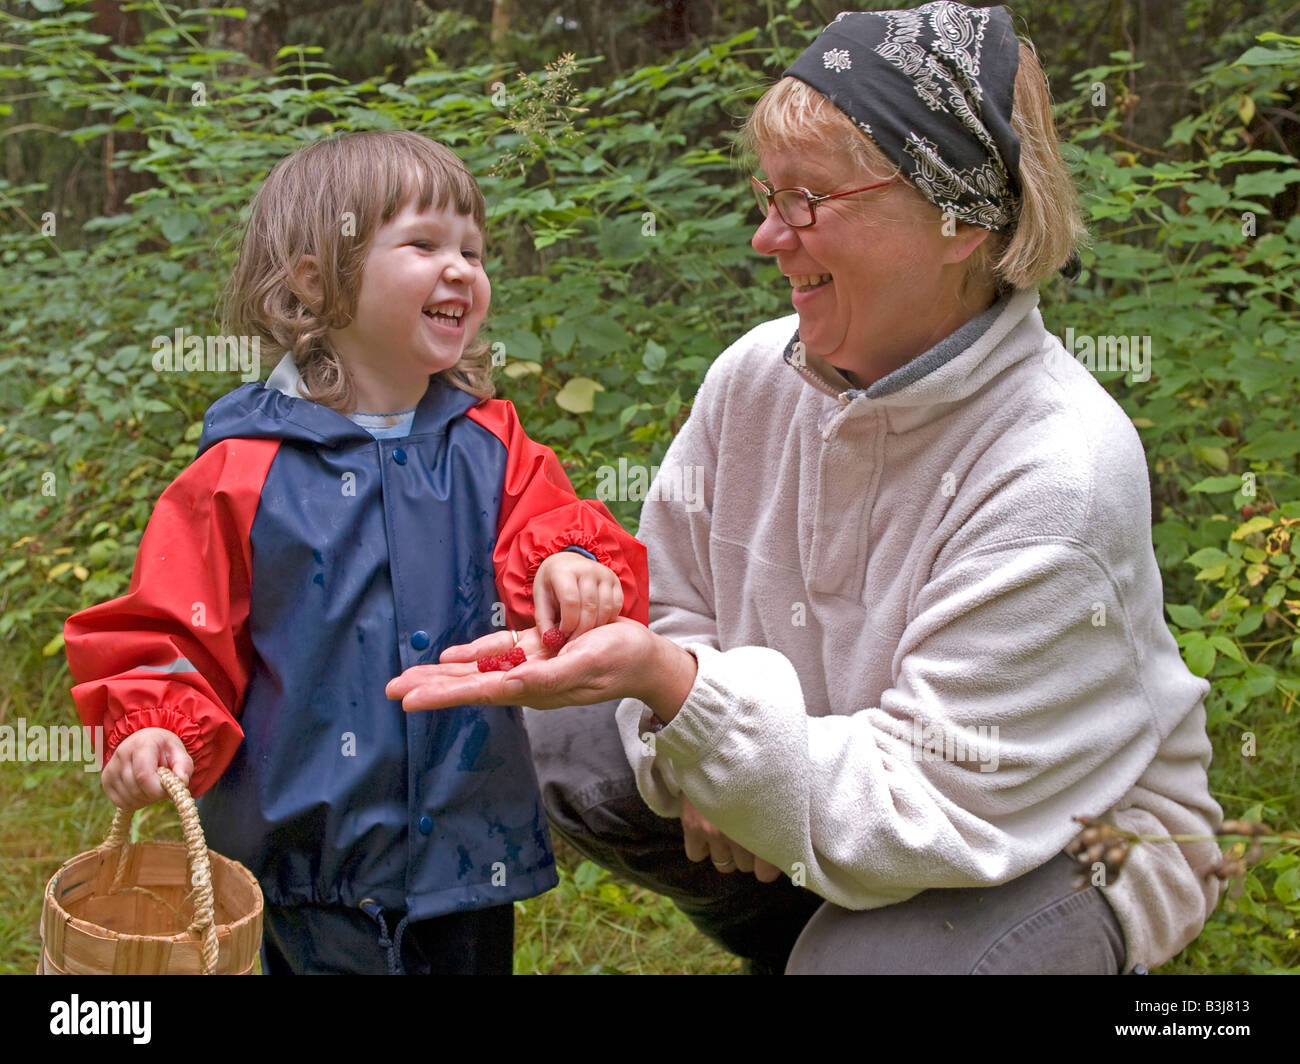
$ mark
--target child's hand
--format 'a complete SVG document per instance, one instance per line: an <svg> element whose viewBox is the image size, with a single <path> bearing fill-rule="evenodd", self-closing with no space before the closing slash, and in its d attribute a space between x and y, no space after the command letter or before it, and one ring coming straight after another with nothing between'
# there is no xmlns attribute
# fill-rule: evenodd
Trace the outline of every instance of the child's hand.
<svg viewBox="0 0 1300 1064"><path fill-rule="evenodd" d="M116 806L127 811L134 811L164 798L164 792L158 779L157 768L161 765L169 768L188 786L194 765L180 738L164 728L144 728L127 736L115 749L113 756L103 770L100 780L107 795Z"/></svg>
<svg viewBox="0 0 1300 1064"><path fill-rule="evenodd" d="M609 623L619 616L623 606L624 596L619 578L609 568L576 552L562 551L545 558L533 581L534 608L539 634L557 626L571 639L594 627Z"/></svg>

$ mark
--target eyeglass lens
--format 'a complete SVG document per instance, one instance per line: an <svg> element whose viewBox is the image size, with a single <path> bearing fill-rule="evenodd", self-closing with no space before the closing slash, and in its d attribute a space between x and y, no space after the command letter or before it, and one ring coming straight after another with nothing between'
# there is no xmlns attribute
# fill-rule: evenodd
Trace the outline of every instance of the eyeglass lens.
<svg viewBox="0 0 1300 1064"><path fill-rule="evenodd" d="M753 186L758 207L766 218L770 203L775 202L778 213L785 222L792 226L806 226L812 222L813 216L806 194L796 189L784 189L769 197L767 190L756 184Z"/></svg>

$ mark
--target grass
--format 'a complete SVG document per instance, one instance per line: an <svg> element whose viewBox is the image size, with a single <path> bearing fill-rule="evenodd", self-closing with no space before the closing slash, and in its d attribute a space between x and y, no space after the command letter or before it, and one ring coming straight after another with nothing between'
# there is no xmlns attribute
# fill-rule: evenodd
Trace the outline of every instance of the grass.
<svg viewBox="0 0 1300 1064"><path fill-rule="evenodd" d="M627 885L590 861L583 860L559 840L555 840L560 886L544 895L516 904L515 974L738 974L742 962L701 935L670 901L643 888Z"/></svg>

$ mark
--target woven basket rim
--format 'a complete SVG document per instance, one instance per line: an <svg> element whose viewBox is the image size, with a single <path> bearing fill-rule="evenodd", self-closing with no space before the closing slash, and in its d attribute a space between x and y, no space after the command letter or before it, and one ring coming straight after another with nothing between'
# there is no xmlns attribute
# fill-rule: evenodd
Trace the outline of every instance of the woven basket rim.
<svg viewBox="0 0 1300 1064"><path fill-rule="evenodd" d="M57 920L84 933L113 940L122 939L180 943L201 941L201 937L189 929L168 935L156 934L139 934L115 931L102 925L74 916L61 905L54 892L63 875L77 862L103 853L101 846L77 854L67 860L56 870L47 883L45 894L46 907L42 913L41 928L43 938L47 920ZM264 899L257 878L241 863L209 849L209 858L247 881L253 888L256 905L234 921L214 924L218 937L228 937L237 929L259 917L264 909ZM186 850L185 842L172 840L144 840L127 844L132 847L149 846Z"/></svg>

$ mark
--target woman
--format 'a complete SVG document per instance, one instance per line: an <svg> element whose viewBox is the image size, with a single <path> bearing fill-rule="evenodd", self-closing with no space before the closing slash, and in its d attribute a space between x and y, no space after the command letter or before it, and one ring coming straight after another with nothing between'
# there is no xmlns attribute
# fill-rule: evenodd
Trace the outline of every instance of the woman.
<svg viewBox="0 0 1300 1064"><path fill-rule="evenodd" d="M529 716L534 752L553 826L586 855L672 897L704 931L766 971L1116 973L1162 964L1196 936L1217 900L1214 842L1138 844L1119 875L1097 862L1083 891L1063 850L1086 814L1141 835L1210 835L1222 817L1208 790L1203 681L1189 673L1162 618L1162 588L1150 541L1149 489L1142 446L1124 412L1041 324L1036 284L1071 265L1082 226L1053 133L1045 81L1031 50L1016 41L1007 11L940 2L907 11L841 14L759 102L745 130L767 180L754 182L765 216L752 241L789 278L796 316L759 325L716 360L664 465L704 470L704 507L648 500L640 524L651 568L651 630L622 622L586 633L556 657L483 677L462 663L411 670L388 689L410 709L470 702L523 703L540 708L622 701ZM510 644L504 632L442 656L459 663Z"/></svg>

